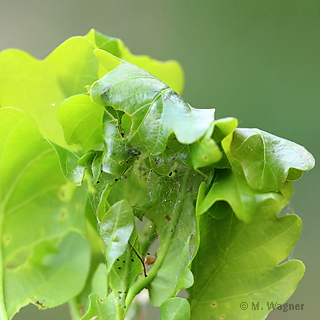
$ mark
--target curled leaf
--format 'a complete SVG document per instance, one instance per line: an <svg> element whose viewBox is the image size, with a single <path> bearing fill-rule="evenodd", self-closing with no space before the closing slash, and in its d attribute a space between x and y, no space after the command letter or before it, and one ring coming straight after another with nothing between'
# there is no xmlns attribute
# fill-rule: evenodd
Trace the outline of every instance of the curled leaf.
<svg viewBox="0 0 320 320"><path fill-rule="evenodd" d="M138 146L146 146L148 150L153 156L162 153L165 149L169 136L174 133L178 141L183 144L190 144L198 140L207 130L214 119L214 109L194 109L188 104L173 90L157 78L146 71L124 61L120 65L92 85L90 92L92 99L97 103L123 112L131 118L131 126L126 139Z"/></svg>
<svg viewBox="0 0 320 320"><path fill-rule="evenodd" d="M293 142L278 137L257 129L236 129L231 143L230 150L233 157L241 164L246 178L250 186L255 189L265 191L278 191L288 178L289 173L291 168L295 169L297 179L302 175L301 171L306 171L311 169L315 166L315 161L312 155L303 147ZM293 171L289 176L289 180L293 180L294 176ZM296 173L300 170L300 174Z"/></svg>
<svg viewBox="0 0 320 320"><path fill-rule="evenodd" d="M70 145L72 144L81 143L83 151L85 152L94 147L102 143L103 129L103 117L104 111L102 107L92 101L89 95L83 94L70 97L61 104L58 115L59 122L63 125L66 142Z"/></svg>
<svg viewBox="0 0 320 320"><path fill-rule="evenodd" d="M272 200L281 203L285 206L292 193L292 183L288 182L285 184L279 192L264 192L251 188L248 184L242 172L240 171L233 171L230 169L218 170L217 174L210 189L198 207L197 212L201 214L209 210L215 210L219 208L212 208L215 206L222 206L222 202L227 202L237 217L237 218L246 222L250 222L259 207L266 201ZM227 206L221 212L221 207L216 212L220 215L225 213L227 209Z"/></svg>
<svg viewBox="0 0 320 320"><path fill-rule="evenodd" d="M193 167L196 169L202 167L208 166L221 160L222 156L220 149L215 140L211 138L213 132L214 126L214 121L208 129L204 136L200 139L191 145L190 150L191 148L191 156Z"/></svg>
<svg viewBox="0 0 320 320"><path fill-rule="evenodd" d="M84 168L82 167L78 164L79 158L76 153L75 153L56 144L52 142L50 142L59 157L61 169L66 178L71 182L78 186L80 186L82 183L84 176Z"/></svg>

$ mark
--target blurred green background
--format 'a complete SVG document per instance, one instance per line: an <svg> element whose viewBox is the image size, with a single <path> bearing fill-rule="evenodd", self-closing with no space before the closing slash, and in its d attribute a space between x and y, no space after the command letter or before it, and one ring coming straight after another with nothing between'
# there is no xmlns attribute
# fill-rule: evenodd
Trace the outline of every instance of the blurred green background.
<svg viewBox="0 0 320 320"><path fill-rule="evenodd" d="M107 35L121 38L133 53L149 55L160 60L175 59L181 63L185 71L186 83L183 97L193 106L199 108L216 107L216 118L231 116L238 118L240 127L256 127L304 145L316 158L320 158L319 132L320 106L320 0L259 0L254 1L202 0L193 1L183 0L128 1L120 0L57 0L53 1L45 0L0 0L0 50L10 47L22 49L39 58L43 58L68 37L86 34L91 27ZM273 311L267 319L309 319L319 319L320 276L319 259L320 242L319 189L320 172L317 167L312 172L304 174L303 178L295 184L295 192L288 211L297 214L302 218L304 225L301 237L293 252L293 258L300 259L307 265L306 273L296 292L288 302L304 304L304 311ZM48 311L39 311L34 307L27 307L16 316L14 320L70 319L66 306ZM149 315L149 319L158 319L158 316Z"/></svg>

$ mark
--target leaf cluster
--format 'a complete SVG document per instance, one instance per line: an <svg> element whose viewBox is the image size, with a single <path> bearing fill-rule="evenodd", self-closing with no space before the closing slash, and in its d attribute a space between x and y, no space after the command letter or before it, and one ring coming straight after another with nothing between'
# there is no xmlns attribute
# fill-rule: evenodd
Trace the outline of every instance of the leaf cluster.
<svg viewBox="0 0 320 320"><path fill-rule="evenodd" d="M1 242L0 265L0 319L11 319L23 306L32 303L41 308L52 308L68 301L73 319L92 320L114 320L133 319L144 306L138 298L147 288L151 304L161 308L161 320L214 319L264 319L270 310L241 309L242 304L274 302L281 305L291 296L304 273L302 261L285 261L300 236L302 221L295 215L278 216L292 196L292 183L315 165L312 155L301 146L257 129L237 128L236 118L214 119L214 109L195 109L180 97L183 86L183 71L176 61L161 62L148 57L133 55L121 41L91 30L86 36L70 38L43 60L38 60L21 51L11 49L0 52L0 236ZM187 289L188 299L176 297L182 289Z"/></svg>

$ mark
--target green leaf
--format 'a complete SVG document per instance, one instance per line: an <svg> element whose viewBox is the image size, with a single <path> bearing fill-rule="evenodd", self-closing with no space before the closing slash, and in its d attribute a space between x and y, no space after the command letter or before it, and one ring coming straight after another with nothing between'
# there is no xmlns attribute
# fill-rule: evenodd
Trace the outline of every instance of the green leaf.
<svg viewBox="0 0 320 320"><path fill-rule="evenodd" d="M22 111L12 108L0 108L0 237L2 241L0 273L0 283L5 292L0 292L0 311L1 319L7 319L5 313L11 317L23 306L31 302L37 304L41 303L45 307L54 307L67 301L80 292L85 282L89 267L89 243L84 237L86 233L84 210L86 199L86 190L82 188L77 188L65 179L61 171L57 155L51 145L38 131L35 122Z"/></svg>
<svg viewBox="0 0 320 320"><path fill-rule="evenodd" d="M177 286L175 289L174 296L178 294L181 290L189 288L193 285L194 281L193 275L189 268L186 268L182 276L181 277Z"/></svg>
<svg viewBox="0 0 320 320"><path fill-rule="evenodd" d="M183 90L184 84L184 75L183 70L181 66L177 61L171 60L164 62L153 59L145 55L136 55L132 54L128 48L120 41L119 45L121 52L121 59L126 61L146 70L158 78L165 83L175 91L179 94L181 94Z"/></svg>
<svg viewBox="0 0 320 320"><path fill-rule="evenodd" d="M190 252L190 237L179 239L180 233L184 236L189 232L191 228L183 231L179 228L177 228L174 236L171 240L169 246L166 251L162 264L158 271L156 276L150 285L149 293L151 303L158 308L162 303L176 292L176 288L181 284L180 280L184 275L186 269L191 261ZM160 247L157 261L163 252L163 248ZM180 219L179 223L184 223L184 219ZM155 265L151 267L157 267Z"/></svg>
<svg viewBox="0 0 320 320"><path fill-rule="evenodd" d="M99 78L101 78L111 71L117 67L121 64L121 60L119 59L115 56L111 54L110 53L100 49L95 49L95 54L97 57L100 63L99 64Z"/></svg>
<svg viewBox="0 0 320 320"><path fill-rule="evenodd" d="M188 171L185 167L181 166L174 177L162 177L159 182L158 187L158 200L156 205L150 210L146 212L147 217L154 222L158 234L160 238L160 246L157 253L157 258L148 273L148 277L155 277L151 280L149 291L151 303L155 306L159 306L167 299L176 293L177 287L183 283L181 279L186 277L186 270L193 257L195 246L193 239L196 235L196 218L194 212L194 203L196 196L196 192L200 183L200 176L195 173Z"/></svg>
<svg viewBox="0 0 320 320"><path fill-rule="evenodd" d="M78 186L80 186L82 183L84 176L84 168L78 165L79 157L73 152L57 145L57 144L51 142L51 144L55 150L60 160L61 169L66 178L71 182Z"/></svg>
<svg viewBox="0 0 320 320"><path fill-rule="evenodd" d="M183 89L184 83L184 76L182 68L180 64L176 61L169 60L171 61L162 62L151 58L145 55L136 55L132 54L128 48L124 44L120 39L109 37L102 34L93 29L84 37L93 43L95 47L103 50L110 53L115 56L121 59L129 62L141 68L146 70L160 79L164 82L175 91L179 94L181 94ZM99 71L100 77L106 74L109 71L109 67L103 71Z"/></svg>
<svg viewBox="0 0 320 320"><path fill-rule="evenodd" d="M94 53L94 46L86 38L77 36L70 38L57 47L43 62L45 68L53 74L58 82L65 97L69 97L78 94L86 93L86 86L91 84L98 79L98 60Z"/></svg>
<svg viewBox="0 0 320 320"><path fill-rule="evenodd" d="M81 143L83 151L84 152L102 143L103 129L103 117L104 111L102 107L92 101L89 95L82 94L84 95L79 95L73 96L62 103L58 114L58 118L64 130L66 143L70 144Z"/></svg>
<svg viewBox="0 0 320 320"><path fill-rule="evenodd" d="M79 233L70 231L66 235L56 239L41 240L40 244L23 247L15 252L13 256L6 259L6 268L11 270L6 270L5 275L5 298L7 307L8 315L13 316L23 306L31 302L36 305L40 302L43 308L52 308L64 304L80 292L85 283L89 268L89 257L90 253L88 241L83 238Z"/></svg>
<svg viewBox="0 0 320 320"><path fill-rule="evenodd" d="M196 169L203 167L208 166L221 160L222 156L223 156L221 151L215 140L214 141L211 137L213 133L214 125L214 121L208 129L204 136L200 139L191 145L190 149L193 167Z"/></svg>
<svg viewBox="0 0 320 320"><path fill-rule="evenodd" d="M161 313L160 320L186 320L190 319L190 307L188 301L182 298L175 297L167 300L161 305Z"/></svg>
<svg viewBox="0 0 320 320"><path fill-rule="evenodd" d="M275 136L257 129L237 129L234 134L230 149L233 157L241 163L246 178L250 186L255 189L265 191L278 191L288 178L288 173L291 168L303 171L309 170L313 168L315 163L313 156L303 147L295 143ZM288 179L292 180L292 176Z"/></svg>
<svg viewBox="0 0 320 320"><path fill-rule="evenodd" d="M83 38L85 38L91 42L96 48L99 48L110 53L115 56L121 58L121 53L119 47L119 43L120 39L107 36L93 29L91 29L88 34Z"/></svg>
<svg viewBox="0 0 320 320"><path fill-rule="evenodd" d="M134 218L131 206L126 200L121 200L116 203L109 209L101 220L99 226L99 233L100 237L105 245L105 254L107 262L107 271L110 271L117 258L118 258L125 252L127 244L133 230L134 226Z"/></svg>
<svg viewBox="0 0 320 320"><path fill-rule="evenodd" d="M92 292L95 293L104 300L106 298L107 278L107 273L106 266L104 263L100 263L97 268L92 278Z"/></svg>
<svg viewBox="0 0 320 320"><path fill-rule="evenodd" d="M97 103L126 113L131 119L132 124L128 135L127 140L137 146L146 147L151 154L156 155L162 153L165 149L169 137L171 133L175 134L179 142L183 144L190 144L198 140L207 130L214 119L214 109L195 109L182 100L180 96L165 84L148 72L126 62L122 62L119 66L92 85L90 92L92 99Z"/></svg>
<svg viewBox="0 0 320 320"><path fill-rule="evenodd" d="M147 165L160 176L168 176L172 178L176 175L177 172L176 168L182 164L186 167L192 167L192 164L190 160L190 147L187 145L180 144L172 134L169 138L166 148L162 153L155 156L151 155L146 160Z"/></svg>
<svg viewBox="0 0 320 320"><path fill-rule="evenodd" d="M74 315L74 320L79 320L83 314L83 313L88 311L89 307L89 300L88 298L91 293L95 293L99 295L100 298L104 300L108 294L107 289L108 286L107 281L107 274L106 269L105 258L101 249L101 241L98 235L97 230L97 221L90 204L87 200L86 211L87 225L89 237L91 257L90 258L90 268L85 287L82 290L69 304L70 308L70 312Z"/></svg>
<svg viewBox="0 0 320 320"><path fill-rule="evenodd" d="M288 256L295 244L300 234L302 225L300 219L294 215L289 215L279 218L274 216L280 210L281 204L269 202L262 206L251 222L247 224L237 219L233 214L229 214L222 219L218 220L207 214L202 215L200 224L201 234L201 239L199 251L192 264L192 270L195 280L194 285L189 291L189 299L191 307L191 319L242 319L263 320L270 311L266 304L272 302L282 304L291 296L304 273L304 265L299 261L294 260L278 264ZM260 303L261 310L253 309L253 304Z"/></svg>
<svg viewBox="0 0 320 320"><path fill-rule="evenodd" d="M117 308L117 315L119 320L124 318L124 314L125 315L129 306L126 300L129 290L136 279L140 275L144 278L142 263L139 258L140 257L137 233L136 230L134 230L126 247L125 251L115 262L109 273L109 279L110 285L115 295L115 300Z"/></svg>
<svg viewBox="0 0 320 320"><path fill-rule="evenodd" d="M184 288L188 288L192 319L263 319L270 310L265 303L274 301L273 306L283 303L293 292L304 271L304 267L300 261L284 261L299 237L302 222L296 216L276 217L292 195L292 182L314 166L314 159L302 146L255 129L237 129L237 120L233 118L214 120L214 109L194 109L179 96L183 87L183 71L175 61L160 62L145 56L134 56L119 39L108 37L92 30L84 37L75 37L66 41L41 62L20 50L8 50L0 53L0 238L0 320L6 320L30 302L43 308L54 307L69 300L73 317L88 320L123 320L135 296L145 287L149 290L151 304L161 307L161 320L190 318L189 301L174 297ZM149 247L159 243L154 262L146 268L143 259ZM157 235L159 241L152 243ZM85 184L80 187L85 175ZM81 144L82 155L78 150Z"/></svg>
<svg viewBox="0 0 320 320"><path fill-rule="evenodd" d="M192 282L190 274L186 274L186 270L192 259L195 245L194 240L196 229L196 219L194 213L194 203L198 187L201 181L201 176L194 172L178 159L171 159L171 164L175 169L175 173L159 176L145 163L142 160L138 162L138 167L133 167L131 173L130 171L125 174L126 178L120 180L114 188L117 190L118 183L122 183L123 188L119 189L120 191L119 197L130 199L131 195L130 187L131 175L137 175L142 188L150 191L145 204L148 204L143 211L148 219L152 221L160 240L160 246L157 252L157 257L155 261L147 272L147 277L139 277L129 290L126 301L128 306L132 301L133 297L145 287L149 287L150 297L152 304L159 307L165 300L176 294L179 288L189 286ZM112 201L116 201L117 197L112 194L114 189L110 193ZM154 197L152 189L154 183L156 187ZM146 224L150 229L150 223ZM147 252L145 248L142 252ZM149 236L152 238L153 233Z"/></svg>
<svg viewBox="0 0 320 320"><path fill-rule="evenodd" d="M105 112L104 117L104 148L101 160L100 166L101 170L109 175L109 181L117 181L117 179L121 177L124 172L130 167L140 154L139 152L134 149L130 148L123 139L119 130L119 124L117 119L110 112Z"/></svg>
<svg viewBox="0 0 320 320"><path fill-rule="evenodd" d="M234 166L233 171L230 169L222 169L217 171L216 176L210 189L198 207L198 214L202 214L209 210L215 210L217 215L214 217L219 218L218 214L223 214L224 211L218 211L213 207L221 205L221 202L227 202L230 206L237 217L237 218L246 222L250 222L258 208L266 201L273 200L278 202L287 201L287 197L284 197L283 192L286 196L289 192L290 197L292 193L292 184L288 183L284 184L279 192L264 192L251 188L248 184L240 168L240 170Z"/></svg>
<svg viewBox="0 0 320 320"><path fill-rule="evenodd" d="M131 170L128 170L125 174L114 186L110 192L108 198L108 202L112 204L122 199L126 199L131 205L136 216L141 218L141 214L142 214L153 206L158 197L158 188L159 176L153 172L154 171L146 166L143 160L139 160L134 163Z"/></svg>
<svg viewBox="0 0 320 320"><path fill-rule="evenodd" d="M114 295L112 291L104 301L100 299L98 295L94 293L89 296L90 302L89 310L88 311L81 319L82 320L115 320L116 318L116 309Z"/></svg>
<svg viewBox="0 0 320 320"><path fill-rule="evenodd" d="M57 119L57 113L61 102L66 98L73 95L86 92L85 85L91 85L94 81L98 79L98 60L94 53L94 46L87 40L82 37L74 37L63 43L46 58L42 61L37 59L22 51L13 49L7 50L0 53L0 103L2 107L15 107L24 111L36 121L39 127L40 132L47 138L59 145L66 147L61 126Z"/></svg>
<svg viewBox="0 0 320 320"><path fill-rule="evenodd" d="M237 119L233 118L222 118L224 119L215 120L211 125L204 136L198 141L191 145L191 161L195 169L213 164L215 168L230 168L230 164L226 154L222 147L222 142L229 140L232 134L236 128L238 123Z"/></svg>
<svg viewBox="0 0 320 320"><path fill-rule="evenodd" d="M216 120L214 123L214 127L213 138L217 143L221 142L224 138L233 133L235 129L236 129L238 124L238 120L235 118L227 117L229 118L224 118Z"/></svg>
<svg viewBox="0 0 320 320"><path fill-rule="evenodd" d="M40 132L46 137L52 141L60 145L65 146L62 129L57 119L57 114L59 105L65 97L55 77L45 65L42 61L38 60L26 53L22 51L14 49L11 49L0 52L0 103L1 107L14 107L23 110L37 122Z"/></svg>

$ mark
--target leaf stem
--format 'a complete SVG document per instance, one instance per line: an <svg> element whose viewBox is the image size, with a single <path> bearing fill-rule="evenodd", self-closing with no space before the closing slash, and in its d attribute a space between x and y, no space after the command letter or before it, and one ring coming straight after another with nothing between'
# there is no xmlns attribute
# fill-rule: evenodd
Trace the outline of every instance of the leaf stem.
<svg viewBox="0 0 320 320"><path fill-rule="evenodd" d="M125 309L123 307L125 306L121 305L120 307L117 303L117 318L115 319L120 320L124 320L125 316Z"/></svg>
<svg viewBox="0 0 320 320"><path fill-rule="evenodd" d="M140 277L131 287L128 293L126 300L126 308L128 308L132 302L134 298L142 289L147 287L152 281L156 277L157 273L161 266L166 256L167 251L172 237L173 237L173 232L170 237L166 237L164 241L160 247L162 250L159 249L159 254L152 268L148 272L147 277ZM187 187L191 169L189 169L185 174L183 178L178 197L179 202L175 206L173 211L172 220L174 226L179 218L179 213L183 204L182 200L187 191Z"/></svg>
<svg viewBox="0 0 320 320"><path fill-rule="evenodd" d="M4 264L2 243L2 234L3 226L4 214L2 210L0 210L0 258L0 319L2 320L6 320L10 319L8 317L6 308L5 303L5 297L4 278L4 272L5 268Z"/></svg>
<svg viewBox="0 0 320 320"><path fill-rule="evenodd" d="M72 298L68 303L70 313L73 320L80 320L82 317L80 310L78 306L78 304L75 298Z"/></svg>
<svg viewBox="0 0 320 320"><path fill-rule="evenodd" d="M144 256L148 248L152 242L157 236L157 235L154 223L151 221L147 221L141 234L139 238L140 245L142 256Z"/></svg>

